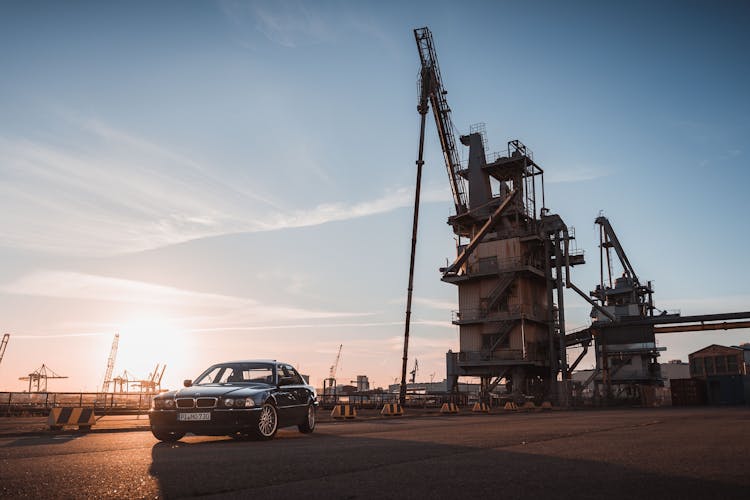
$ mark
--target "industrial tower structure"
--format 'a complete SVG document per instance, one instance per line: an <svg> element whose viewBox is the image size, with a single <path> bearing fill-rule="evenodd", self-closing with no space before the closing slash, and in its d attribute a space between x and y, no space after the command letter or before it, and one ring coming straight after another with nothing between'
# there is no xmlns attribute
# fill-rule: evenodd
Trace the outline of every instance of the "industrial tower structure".
<svg viewBox="0 0 750 500"><path fill-rule="evenodd" d="M565 342L567 346L582 346L581 353L571 366L571 371L577 366L593 342L596 356L595 368L588 380L581 384L580 390L594 383L594 399L603 404L617 401L643 404L650 407L654 400L655 388L663 385L658 358L666 348L657 346L656 334L716 330L726 330L750 327L750 311L692 316L682 316L678 313L659 312L654 303L652 282L641 282L609 220L601 214L594 222L599 226L600 240L600 281L586 299L592 306L591 314L592 322L589 327L566 335ZM612 255L613 250L622 272L619 276L612 270L615 259Z"/></svg>
<svg viewBox="0 0 750 500"><path fill-rule="evenodd" d="M460 376L480 377L484 396L504 379L515 395L531 394L540 397L558 395L556 380L560 372L567 377L566 347L564 341L563 286L568 283L570 266L583 263L583 254L570 252L571 232L559 216L551 214L544 204L543 170L534 160L531 152L518 140L510 141L505 155L487 155L485 134L482 126L472 128L469 134L460 137L460 143L469 148L467 165L461 163L453 127L430 30L422 27L414 31L421 62L419 111L422 116L422 132L418 165L421 166L425 114L431 105L447 169L456 213L447 220L458 238L457 257L451 265L442 269L442 281L458 285L459 309L452 323L459 326L460 352L447 354L447 373L450 388L456 388Z"/></svg>
<svg viewBox="0 0 750 500"><path fill-rule="evenodd" d="M460 376L480 377L484 398L503 380L515 398L543 398L567 406L571 392L570 372L578 365L593 341L596 352L596 369L592 377L601 396L608 400L623 394L640 398L662 382L657 361L661 349L656 346L655 333L750 328L750 312L744 312L682 317L677 314L655 313L651 283L641 284L608 220L601 216L595 221L600 227L601 280L595 290L587 294L571 282L570 267L584 263L583 253L571 249L574 233L559 215L552 214L544 202L544 171L534 160L531 151L518 140L509 141L504 154L487 154L484 125L472 127L469 134L460 137L460 143L468 148L468 161L462 163L430 29L424 28L413 30L421 62L418 111L421 116L413 226L400 397L405 402L409 334L426 116L431 107L450 183L455 213L447 220L457 237L457 256L453 263L442 269L442 281L457 285L459 307L452 322L459 326L460 352L448 352L446 358L448 386L455 392ZM592 306L591 327L565 335L564 288L572 289ZM611 250L615 251L624 271L622 277L613 280ZM582 352L569 368L567 360L567 348L582 347ZM606 259L608 279L605 283L604 263Z"/></svg>

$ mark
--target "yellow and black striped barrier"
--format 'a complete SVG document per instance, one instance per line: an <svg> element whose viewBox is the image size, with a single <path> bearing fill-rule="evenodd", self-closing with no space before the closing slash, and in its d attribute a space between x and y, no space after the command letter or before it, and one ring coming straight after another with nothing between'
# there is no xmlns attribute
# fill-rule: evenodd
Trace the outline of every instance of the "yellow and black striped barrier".
<svg viewBox="0 0 750 500"><path fill-rule="evenodd" d="M441 414L455 414L459 413L459 409L457 405L454 403L443 403L443 404L440 411Z"/></svg>
<svg viewBox="0 0 750 500"><path fill-rule="evenodd" d="M381 411L381 415L386 416L402 416L404 413L403 407L397 403L385 403Z"/></svg>
<svg viewBox="0 0 750 500"><path fill-rule="evenodd" d="M65 426L77 426L79 430L89 430L95 422L94 408L68 407L61 408L52 408L49 414L48 423L51 430L61 430Z"/></svg>
<svg viewBox="0 0 750 500"><path fill-rule="evenodd" d="M489 413L490 410L488 405L486 403L482 402L477 402L473 405L472 410L472 412L476 412Z"/></svg>
<svg viewBox="0 0 750 500"><path fill-rule="evenodd" d="M356 418L357 414L356 408L349 404L336 404L331 413L331 417L338 419L352 419Z"/></svg>
<svg viewBox="0 0 750 500"><path fill-rule="evenodd" d="M517 411L518 409L518 407L516 403L512 401L507 401L504 407L504 410L511 411Z"/></svg>
<svg viewBox="0 0 750 500"><path fill-rule="evenodd" d="M523 404L522 409L527 411L536 410L537 407L536 406L532 401L527 401Z"/></svg>

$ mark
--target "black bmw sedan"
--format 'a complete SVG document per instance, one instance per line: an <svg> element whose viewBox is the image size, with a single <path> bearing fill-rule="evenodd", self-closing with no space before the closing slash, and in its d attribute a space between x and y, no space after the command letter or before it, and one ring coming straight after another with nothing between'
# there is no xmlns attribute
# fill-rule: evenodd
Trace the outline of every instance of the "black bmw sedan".
<svg viewBox="0 0 750 500"><path fill-rule="evenodd" d="M296 426L303 433L312 433L315 427L315 412L318 404L315 390L309 386L291 365L273 360L255 360L222 363L211 366L193 381L186 380L182 389L163 393L154 397L149 416L151 431L156 438L162 441L177 441L187 433L202 435L228 435L236 439L255 438L263 440L272 439L279 427Z"/></svg>

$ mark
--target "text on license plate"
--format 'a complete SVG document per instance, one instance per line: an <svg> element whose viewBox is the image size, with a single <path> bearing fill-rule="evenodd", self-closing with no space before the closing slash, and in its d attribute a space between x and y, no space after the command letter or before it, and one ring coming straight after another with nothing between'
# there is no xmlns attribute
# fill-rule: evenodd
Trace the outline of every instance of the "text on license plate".
<svg viewBox="0 0 750 500"><path fill-rule="evenodd" d="M207 421L211 419L211 416L210 412L192 412L188 413L178 413L178 421Z"/></svg>

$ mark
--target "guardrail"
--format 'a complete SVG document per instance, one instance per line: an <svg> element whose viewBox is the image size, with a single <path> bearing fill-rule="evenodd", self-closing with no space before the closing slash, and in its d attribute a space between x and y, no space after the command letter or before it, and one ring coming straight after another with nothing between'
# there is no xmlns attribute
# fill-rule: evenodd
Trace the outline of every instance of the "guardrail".
<svg viewBox="0 0 750 500"><path fill-rule="evenodd" d="M375 409L382 408L384 404L394 404L399 402L399 393L374 393L372 394L363 394L337 395L335 403L330 397L328 400L321 400L321 406L328 409L332 408L337 404L349 404L358 409ZM407 393L406 398L405 407L410 408L439 408L443 403L450 402L464 405L468 403L469 395L464 393L454 394L447 393L437 394Z"/></svg>
<svg viewBox="0 0 750 500"><path fill-rule="evenodd" d="M0 392L0 416L35 415L47 415L52 408L67 406L94 408L96 415L111 414L143 413L150 408L152 398L157 394L149 393L98 393L76 392Z"/></svg>

